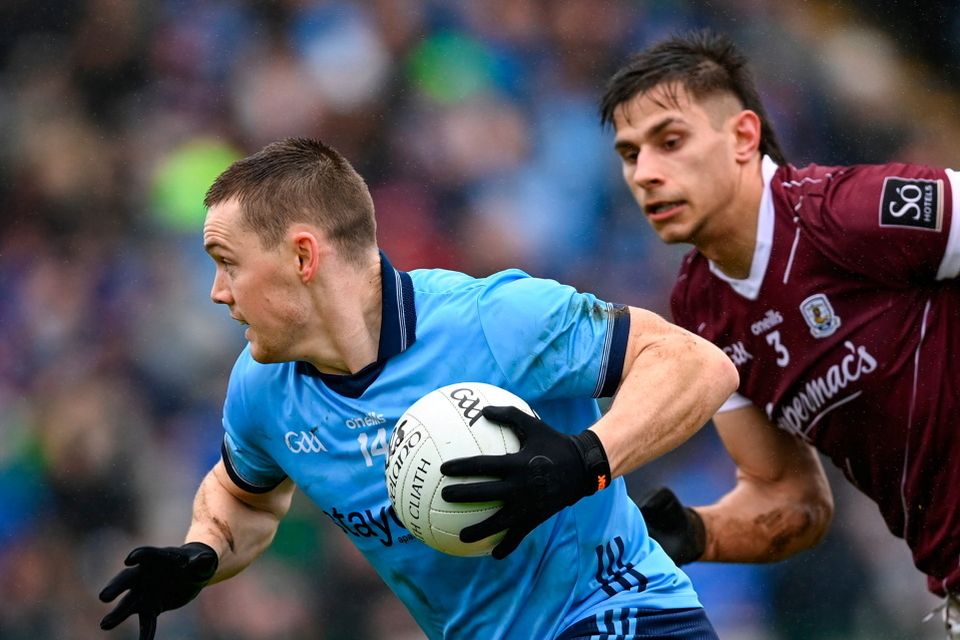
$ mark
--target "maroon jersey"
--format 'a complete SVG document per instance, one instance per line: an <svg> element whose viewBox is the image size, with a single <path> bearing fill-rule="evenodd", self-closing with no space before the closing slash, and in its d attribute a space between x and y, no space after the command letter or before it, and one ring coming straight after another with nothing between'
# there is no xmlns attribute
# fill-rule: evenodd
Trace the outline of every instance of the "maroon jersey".
<svg viewBox="0 0 960 640"><path fill-rule="evenodd" d="M758 238L750 275L744 280L729 279L696 250L686 256L671 299L675 322L721 346L737 366L742 379L738 392L720 411L753 402L779 427L797 435L828 456L856 486L877 502L890 531L908 542L917 567L927 574L932 591L960 590L960 279L960 220L952 219L960 206L960 173L905 164L837 167L777 167L766 157L763 164L764 188L758 224Z"/></svg>

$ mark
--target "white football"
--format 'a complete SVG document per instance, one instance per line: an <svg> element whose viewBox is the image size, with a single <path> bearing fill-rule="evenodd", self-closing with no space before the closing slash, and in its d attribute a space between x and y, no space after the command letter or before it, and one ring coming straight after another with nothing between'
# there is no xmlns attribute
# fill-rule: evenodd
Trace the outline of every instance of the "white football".
<svg viewBox="0 0 960 640"><path fill-rule="evenodd" d="M469 503L447 503L441 496L441 489L450 484L492 479L485 477L468 477L446 478L439 470L443 462L457 458L481 455L500 455L519 451L519 441L511 429L485 419L481 414L482 407L512 405L532 415L537 415L524 400L503 389L486 383L466 382L441 387L427 394L410 406L397 422L391 436L385 474L389 497L400 521L415 537L436 550L458 556L487 556L503 537L503 531L473 543L462 543L459 538L461 529L485 520L500 508L501 502Z"/></svg>

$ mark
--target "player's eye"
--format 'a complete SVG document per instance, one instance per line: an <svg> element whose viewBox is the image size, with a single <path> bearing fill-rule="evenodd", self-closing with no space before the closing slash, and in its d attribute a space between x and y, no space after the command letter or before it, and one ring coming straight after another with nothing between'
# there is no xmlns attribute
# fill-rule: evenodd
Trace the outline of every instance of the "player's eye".
<svg viewBox="0 0 960 640"><path fill-rule="evenodd" d="M683 138L679 135L669 135L664 138L661 143L662 147L666 150L674 150L680 147Z"/></svg>

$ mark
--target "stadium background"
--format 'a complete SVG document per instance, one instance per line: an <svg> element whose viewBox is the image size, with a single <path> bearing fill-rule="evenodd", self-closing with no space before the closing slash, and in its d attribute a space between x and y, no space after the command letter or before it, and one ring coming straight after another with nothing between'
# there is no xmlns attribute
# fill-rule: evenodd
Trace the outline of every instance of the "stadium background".
<svg viewBox="0 0 960 640"><path fill-rule="evenodd" d="M226 163L284 134L319 136L342 150L369 181L377 205L382 243L398 267L445 266L480 275L508 265L566 281L610 299L667 313L667 295L682 249L661 246L630 202L606 131L599 129L595 104L605 78L628 53L675 30L707 25L730 31L751 57L765 99L792 162L832 164L895 159L960 167L958 79L960 13L955 2L832 2L559 0L236 2L209 0L4 0L0 10L0 640L135 638L135 622L104 635L96 624L107 609L95 596L134 544L177 544L186 528L193 489L218 455L220 405L229 369L243 341L239 328L206 298L213 270L201 248L202 192ZM819 548L773 567L698 565L689 569L723 639L744 640L939 638L934 623L919 623L934 604L902 543L888 535L874 507L841 480L833 483L839 508L831 533ZM242 576L206 591L188 608L161 617L159 638L356 640L421 637L396 601L316 507L299 498L270 551ZM732 483L731 468L709 427L683 449L629 478L634 496L667 481L689 502L710 501Z"/></svg>

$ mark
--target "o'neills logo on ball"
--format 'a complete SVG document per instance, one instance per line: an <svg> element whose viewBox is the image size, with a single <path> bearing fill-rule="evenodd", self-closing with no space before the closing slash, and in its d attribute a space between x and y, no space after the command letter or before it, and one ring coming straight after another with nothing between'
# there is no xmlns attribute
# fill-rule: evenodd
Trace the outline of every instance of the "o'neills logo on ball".
<svg viewBox="0 0 960 640"><path fill-rule="evenodd" d="M392 501L396 496L396 487L402 471L409 457L423 438L423 433L419 429L411 428L405 419L395 427L390 443L390 450L388 458L390 462L386 475L388 492Z"/></svg>

